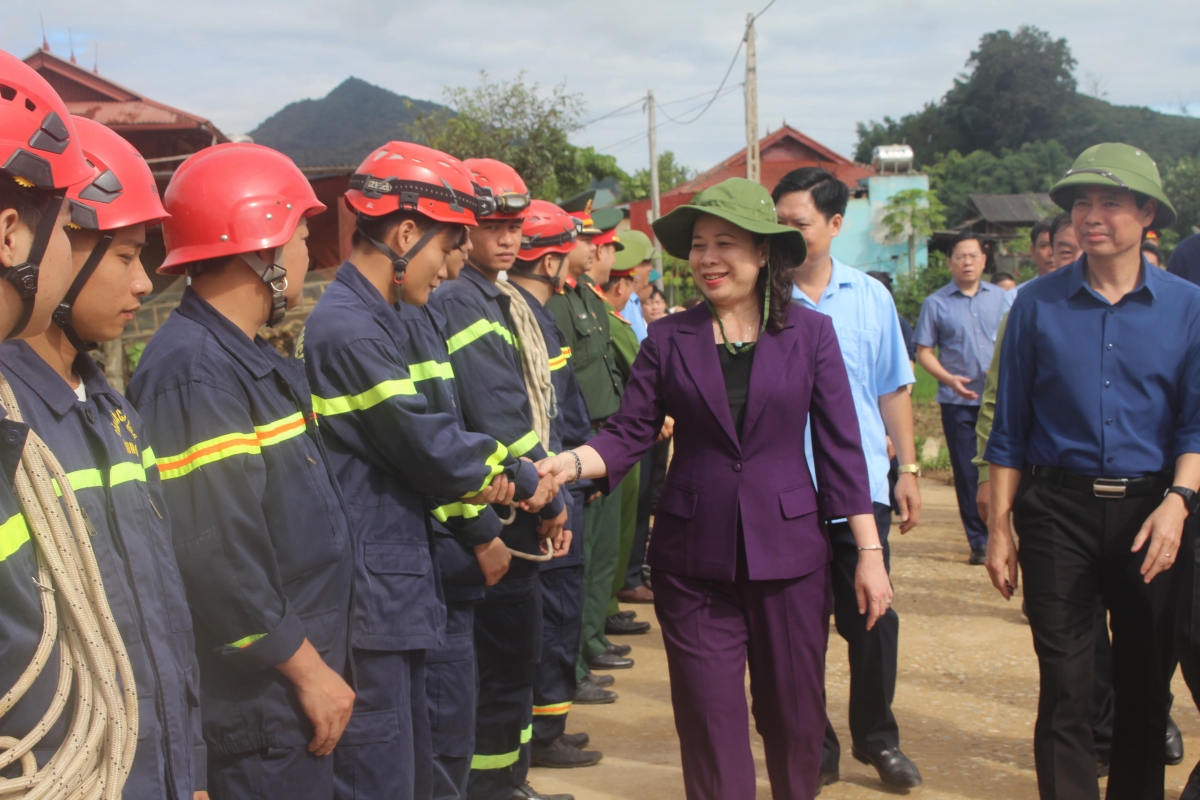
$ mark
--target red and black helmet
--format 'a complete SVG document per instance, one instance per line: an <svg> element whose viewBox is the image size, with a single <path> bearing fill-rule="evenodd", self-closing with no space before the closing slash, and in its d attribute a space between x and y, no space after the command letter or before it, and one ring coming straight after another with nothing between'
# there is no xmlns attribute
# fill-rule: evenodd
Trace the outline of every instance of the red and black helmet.
<svg viewBox="0 0 1200 800"><path fill-rule="evenodd" d="M98 174L90 180L76 185L69 190L67 195L71 208L72 225L83 229L101 231L102 235L52 316L54 323L60 327L77 351L95 349L97 343L84 341L74 328L72 316L73 306L78 296L108 250L113 240L113 231L139 224L153 225L169 216L163 206L151 170L140 153L126 140L106 126L85 118L75 117L74 122L85 155Z"/></svg>
<svg viewBox="0 0 1200 800"><path fill-rule="evenodd" d="M527 214L531 201L530 194L523 180L513 167L497 160L488 158L465 159L464 164L470 171L480 199L479 217L494 219L523 219Z"/></svg>
<svg viewBox="0 0 1200 800"><path fill-rule="evenodd" d="M369 155L350 179L344 202L358 214L358 232L392 261L396 282L401 283L408 264L416 254L448 225L475 226L480 202L463 162L443 152L414 143L393 141L382 146ZM362 219L382 217L400 210L416 212L435 222L405 254L398 254L389 246L363 229Z"/></svg>
<svg viewBox="0 0 1200 800"><path fill-rule="evenodd" d="M0 174L26 188L35 188L52 193L53 200L44 211L25 262L4 270L3 276L22 298L22 313L8 338L15 336L24 329L32 315L38 287L38 271L56 225L66 189L93 176L95 172L85 158L71 117L64 103L51 86L33 69L7 52L0 51Z"/></svg>
<svg viewBox="0 0 1200 800"><path fill-rule="evenodd" d="M573 249L577 235L575 220L560 207L547 201L535 199L531 202L528 213L522 224L522 239L519 257L522 261L535 261L549 253L567 254Z"/></svg>

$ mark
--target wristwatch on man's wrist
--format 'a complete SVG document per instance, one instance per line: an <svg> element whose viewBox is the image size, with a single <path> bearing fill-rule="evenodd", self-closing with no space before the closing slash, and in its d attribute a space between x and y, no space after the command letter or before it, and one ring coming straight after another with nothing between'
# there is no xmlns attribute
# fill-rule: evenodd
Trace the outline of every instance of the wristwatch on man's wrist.
<svg viewBox="0 0 1200 800"><path fill-rule="evenodd" d="M1200 498L1195 490L1182 486L1177 485L1169 487L1164 494L1164 498L1168 495L1173 493L1180 495L1184 502L1189 515L1196 512L1198 504L1200 504Z"/></svg>
<svg viewBox="0 0 1200 800"><path fill-rule="evenodd" d="M920 468L919 464L914 463L912 464L900 464L897 471L898 475L901 475L910 473L918 475L920 474Z"/></svg>

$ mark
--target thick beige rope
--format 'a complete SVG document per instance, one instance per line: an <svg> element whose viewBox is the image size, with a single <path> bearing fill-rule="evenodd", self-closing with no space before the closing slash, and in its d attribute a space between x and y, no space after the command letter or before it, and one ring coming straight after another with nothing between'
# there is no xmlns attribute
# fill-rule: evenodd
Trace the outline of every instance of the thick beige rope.
<svg viewBox="0 0 1200 800"><path fill-rule="evenodd" d="M19 760L23 775L0 781L0 798L23 798L27 800L119 800L133 761L138 731L138 710L135 680L128 654L110 609L89 537L88 525L62 467L46 445L34 432L29 433L14 483L36 551L44 621L43 632L33 659L16 683L0 700L0 717L5 716L24 695L46 666L56 641L59 645L59 681L50 707L36 726L22 739L0 736L0 770ZM40 770L31 752L67 707L68 700L73 702L72 716L59 749ZM10 384L0 375L0 402L14 421L23 421ZM56 492L56 484L62 491L61 501Z"/></svg>

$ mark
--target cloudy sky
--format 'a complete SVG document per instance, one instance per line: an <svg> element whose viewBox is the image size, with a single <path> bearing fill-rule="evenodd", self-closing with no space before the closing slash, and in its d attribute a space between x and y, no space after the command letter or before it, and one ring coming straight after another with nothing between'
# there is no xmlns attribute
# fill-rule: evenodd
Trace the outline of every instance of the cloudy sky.
<svg viewBox="0 0 1200 800"><path fill-rule="evenodd" d="M664 112L685 121L719 85L743 32L747 13L765 6L714 0L611 0L597 3L441 0L344 0L334 3L305 0L205 0L201 2L3 0L0 6L0 47L22 57L40 46L39 10L54 52L67 55L69 27L80 62L90 67L98 45L100 73L158 100L207 117L227 133L247 131L290 101L322 96L351 74L413 98L441 100L444 86L475 86L482 68L496 78L512 78L521 70L545 87L561 83L586 97L588 120L635 102L624 112L587 126L574 139L614 154L627 171L648 163L645 116L636 100L652 87ZM933 0L777 0L758 22L760 124L764 133L785 121L846 155L853 154L856 122L908 113L943 95L983 33L1032 23L1071 43L1081 89L1098 89L1112 102L1200 114L1200 13L1194 0L1161 0L1152 4L1112 0L1012 0L1008 2ZM726 86L732 88L692 125L675 124L660 116L659 148L675 150L684 164L707 169L744 145L741 55Z"/></svg>

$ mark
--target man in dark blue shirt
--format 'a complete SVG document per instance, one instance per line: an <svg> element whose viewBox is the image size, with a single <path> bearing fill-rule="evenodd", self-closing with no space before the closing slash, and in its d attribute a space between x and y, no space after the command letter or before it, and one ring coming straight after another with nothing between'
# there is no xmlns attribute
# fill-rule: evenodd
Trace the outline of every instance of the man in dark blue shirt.
<svg viewBox="0 0 1200 800"><path fill-rule="evenodd" d="M1081 259L1024 287L1013 306L1002 347L995 421L985 456L991 465L992 495L987 566L994 584L1006 599L1012 596L1019 561L1026 580L1025 601L1042 678L1035 738L1035 759L1041 798L1099 798L1092 735L1095 609L1098 598L1111 614L1116 706L1108 787L1109 797L1162 798L1164 774L1163 744L1174 625L1175 576L1170 570L1179 550L1184 520L1195 507L1195 491L1200 485L1200 289L1145 264L1140 249L1144 229L1172 224L1175 217L1150 156L1128 145L1104 144L1087 149L1050 193L1058 204L1071 212L1074 231L1085 253ZM1014 549L1009 513L1022 541L1019 553Z"/></svg>

